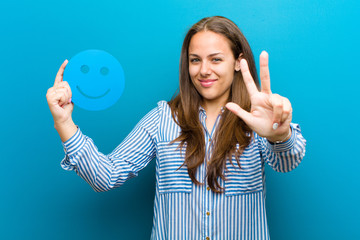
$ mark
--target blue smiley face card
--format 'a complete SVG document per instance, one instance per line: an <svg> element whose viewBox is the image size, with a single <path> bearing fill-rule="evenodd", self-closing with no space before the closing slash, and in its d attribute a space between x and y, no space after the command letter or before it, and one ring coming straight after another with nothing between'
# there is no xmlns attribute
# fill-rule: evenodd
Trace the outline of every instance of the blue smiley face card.
<svg viewBox="0 0 360 240"><path fill-rule="evenodd" d="M63 79L69 83L72 93L72 102L76 105L86 110L95 111L104 110L110 107L118 101L123 92L125 83L124 72L122 67L118 60L110 54L101 50L87 50L77 54L70 59L65 69Z"/></svg>

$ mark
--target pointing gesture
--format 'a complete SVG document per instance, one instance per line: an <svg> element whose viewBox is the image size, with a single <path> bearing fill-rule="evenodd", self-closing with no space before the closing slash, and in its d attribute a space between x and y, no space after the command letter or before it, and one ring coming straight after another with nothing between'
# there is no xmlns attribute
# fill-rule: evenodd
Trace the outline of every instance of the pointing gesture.
<svg viewBox="0 0 360 240"><path fill-rule="evenodd" d="M46 95L48 104L51 112L53 116L55 123L62 123L67 121L71 118L71 114L73 109L73 105L71 103L71 99L72 93L69 84L63 80L63 76L65 68L68 62L66 59L61 66L55 78L53 87L49 88Z"/></svg>
<svg viewBox="0 0 360 240"><path fill-rule="evenodd" d="M63 77L65 68L68 62L66 59L61 66L55 78L54 85L48 89L46 96L49 107L54 120L54 127L58 132L60 137L63 142L67 141L70 137L74 135L77 130L76 126L72 120L73 103L71 101L72 93L69 84L65 81L63 81Z"/></svg>
<svg viewBox="0 0 360 240"><path fill-rule="evenodd" d="M290 125L292 118L292 109L290 101L288 99L277 94L272 94L270 84L270 77L268 63L268 56L267 52L263 51L260 56L260 69L261 91L258 90L250 73L248 65L245 59L242 59L240 63L243 79L250 96L251 104L251 111L247 112L238 105L231 102L226 104L227 108L239 117L254 131L259 135L267 138L270 142L286 141L291 135Z"/></svg>

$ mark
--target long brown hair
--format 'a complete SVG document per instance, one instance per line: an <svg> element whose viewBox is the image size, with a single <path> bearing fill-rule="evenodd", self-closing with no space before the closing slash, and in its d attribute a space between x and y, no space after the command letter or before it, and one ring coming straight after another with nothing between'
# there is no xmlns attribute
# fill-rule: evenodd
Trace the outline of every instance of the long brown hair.
<svg viewBox="0 0 360 240"><path fill-rule="evenodd" d="M169 104L171 108L173 118L181 128L181 133L179 137L174 140L180 142L180 149L186 145L185 159L184 163L187 167L190 178L196 184L202 184L196 179L195 175L198 167L203 163L205 156L205 144L203 128L199 119L199 108L201 103L202 97L195 88L191 80L189 73L189 60L188 51L191 38L197 33L203 31L211 31L222 35L227 38L235 59L241 57L247 60L251 74L257 86L259 85L254 58L250 47L246 39L238 27L230 20L224 17L218 16L204 18L192 26L186 35L182 47L180 61L180 89L178 94L172 98ZM215 192L219 193L223 190L218 181L218 177L225 179L224 174L224 170L227 158L232 164L232 157L234 156L240 168L240 156L244 149L249 145L251 138L249 134L251 130L241 119L226 109L221 116L221 120L215 133L215 137L213 143L213 152L207 168L207 179L209 187ZM251 105L249 95L240 72L234 70L234 77L228 100L237 103L245 110L250 111Z"/></svg>

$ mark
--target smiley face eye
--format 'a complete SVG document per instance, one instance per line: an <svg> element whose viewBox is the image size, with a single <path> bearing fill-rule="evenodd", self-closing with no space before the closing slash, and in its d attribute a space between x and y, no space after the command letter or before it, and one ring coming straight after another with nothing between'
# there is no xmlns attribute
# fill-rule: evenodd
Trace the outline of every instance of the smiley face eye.
<svg viewBox="0 0 360 240"><path fill-rule="evenodd" d="M109 71L110 70L106 67L102 67L100 70L100 73L104 76L108 75Z"/></svg>
<svg viewBox="0 0 360 240"><path fill-rule="evenodd" d="M88 65L82 65L80 69L82 73L87 74L89 71L90 70Z"/></svg>

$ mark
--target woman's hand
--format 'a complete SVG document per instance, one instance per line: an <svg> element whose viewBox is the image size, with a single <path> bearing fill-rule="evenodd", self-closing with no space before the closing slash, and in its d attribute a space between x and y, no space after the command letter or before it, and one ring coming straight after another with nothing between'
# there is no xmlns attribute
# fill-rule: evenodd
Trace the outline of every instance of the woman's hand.
<svg viewBox="0 0 360 240"><path fill-rule="evenodd" d="M72 92L68 83L63 81L63 76L65 68L68 62L66 59L61 66L56 76L55 81L53 87L49 88L46 95L47 101L52 115L54 120L54 125L59 134L62 141L64 142L74 135L77 130L76 126L72 120L73 103L71 103Z"/></svg>
<svg viewBox="0 0 360 240"><path fill-rule="evenodd" d="M70 87L68 83L63 81L63 76L64 70L68 62L66 59L61 66L56 76L55 81L53 87L49 88L46 95L47 101L52 115L54 119L55 125L60 124L64 124L71 119L71 114L73 109L73 105L71 102L72 93Z"/></svg>
<svg viewBox="0 0 360 240"><path fill-rule="evenodd" d="M250 96L251 104L251 111L247 112L238 105L234 103L227 103L226 107L231 111L238 116L254 131L260 136L267 138L270 142L284 141L290 138L291 132L290 125L292 118L292 109L290 101L288 99L277 94L272 94L270 86L270 78L268 64L268 56L267 52L263 51L260 56L260 69L261 91L259 92L250 73L246 60L242 59L240 63L242 75Z"/></svg>

